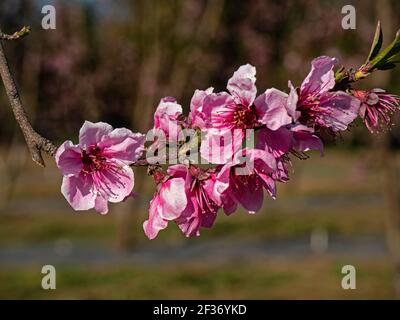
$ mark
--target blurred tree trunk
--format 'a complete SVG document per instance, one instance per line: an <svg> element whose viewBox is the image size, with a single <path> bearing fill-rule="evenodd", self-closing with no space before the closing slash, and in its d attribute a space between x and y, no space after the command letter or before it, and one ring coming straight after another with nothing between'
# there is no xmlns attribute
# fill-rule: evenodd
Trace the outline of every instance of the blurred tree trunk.
<svg viewBox="0 0 400 320"><path fill-rule="evenodd" d="M380 136L376 136L373 143L379 157L380 171L382 175L382 188L385 205L386 240L394 267L394 277L393 281L395 298L400 299L400 173L396 161L396 153L390 145L390 131ZM385 37L390 40L393 36L393 30L392 7L390 1L385 0L377 2L377 10L378 16L382 23ZM390 81L390 73L381 72L375 78L378 86L387 87Z"/></svg>
<svg viewBox="0 0 400 320"><path fill-rule="evenodd" d="M136 90L136 100L132 110L131 126L136 130L143 133L147 133L151 125L156 93L158 86L158 75L161 62L160 41L160 27L161 11L163 7L162 1L155 5L149 1L138 1L131 4L136 23L134 27L139 28L141 40L139 45L142 58L140 67L137 73L141 79ZM136 243L136 236L133 230L133 225L140 224L140 220L142 207L139 200L133 200L116 207L117 223L116 243L119 250L128 250L133 248ZM142 195L146 188L146 184L148 180L146 176L146 170L135 169L135 184L134 191Z"/></svg>
<svg viewBox="0 0 400 320"><path fill-rule="evenodd" d="M86 60L85 62L86 68L84 76L85 81L80 85L83 85L85 89L83 92L85 96L81 99L85 102L84 106L85 110L85 118L90 119L99 119L100 115L99 104L96 100L93 83L95 82L94 75L98 66L99 58L99 43L98 38L99 36L97 27L98 23L95 11L95 4L90 2L82 4L82 14L81 16L84 33L84 39L86 50L85 54Z"/></svg>
<svg viewBox="0 0 400 320"><path fill-rule="evenodd" d="M192 10L195 5L196 0L183 2L182 11L179 19L177 19L175 35L180 33L178 32L185 29L185 34L181 36L182 40L191 43L174 55L168 90L174 92L179 101L183 94L185 86L192 75L196 75L196 71L203 66L198 63L198 57L202 54L202 50L213 40L220 25L224 6L224 0L219 0L207 1L204 8L200 18L196 19L191 14L185 12ZM184 57L193 57L190 59Z"/></svg>
<svg viewBox="0 0 400 320"><path fill-rule="evenodd" d="M395 293L395 298L400 299L400 176L396 161L396 157L393 151L390 149L387 137L383 137L377 142L380 149L382 177L383 181L383 189L385 202L385 211L386 233L387 242L388 246L394 266L394 281L393 281Z"/></svg>

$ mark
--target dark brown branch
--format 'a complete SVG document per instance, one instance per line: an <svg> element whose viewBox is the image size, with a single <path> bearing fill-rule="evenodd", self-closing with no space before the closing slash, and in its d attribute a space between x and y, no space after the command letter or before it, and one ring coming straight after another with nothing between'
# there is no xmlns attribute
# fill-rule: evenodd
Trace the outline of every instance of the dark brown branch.
<svg viewBox="0 0 400 320"><path fill-rule="evenodd" d="M14 80L12 76L4 50L3 45L0 40L0 72L9 101L16 120L21 129L33 160L43 168L45 165L41 152L44 152L53 157L57 149L57 148L53 143L36 132L32 127L28 119L22 103ZM8 38L10 39L17 39L22 36L19 31ZM3 40L3 34L0 29L0 36Z"/></svg>

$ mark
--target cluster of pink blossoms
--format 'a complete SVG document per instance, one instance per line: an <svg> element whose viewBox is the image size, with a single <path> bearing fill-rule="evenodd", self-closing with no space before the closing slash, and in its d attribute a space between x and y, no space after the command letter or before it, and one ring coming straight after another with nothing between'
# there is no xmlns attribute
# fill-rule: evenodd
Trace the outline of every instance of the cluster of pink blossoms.
<svg viewBox="0 0 400 320"><path fill-rule="evenodd" d="M168 142L163 144L159 137L150 139L152 144L145 149L146 136L126 129L114 129L107 124L86 122L81 129L79 146L67 141L57 150L56 161L63 175L62 193L75 210L87 210L93 208L103 214L108 212L108 202L120 202L133 194L134 180L132 166L140 163L149 166L149 171L157 185L157 189L150 203L149 216L143 225L146 236L153 240L161 229L165 229L171 221L175 222L186 236L198 236L202 227L211 228L220 209L229 215L240 205L251 214L262 208L264 191L275 199L277 191L276 182L286 182L289 178L288 169L291 155L306 159L305 151L315 150L323 154L322 132L328 132L333 135L345 130L359 116L372 133L390 124L390 115L399 108L400 98L378 89L367 91L348 89L344 91L337 90L333 68L338 61L334 58L323 56L313 60L311 71L300 86L296 88L289 82L289 94L271 87L257 96L255 68L248 64L240 67L228 81L227 92L214 92L213 88L195 91L191 102L189 116L184 116L182 107L173 97L162 98L154 115L154 127L150 133L161 132ZM166 169L158 163L159 156L165 149L172 148L173 142L178 154L189 144L207 161L207 167L186 159L181 163L169 164ZM178 142L186 129L194 131L193 141ZM245 142L249 131L253 132L256 143L250 146ZM152 149L151 157L145 153Z"/></svg>

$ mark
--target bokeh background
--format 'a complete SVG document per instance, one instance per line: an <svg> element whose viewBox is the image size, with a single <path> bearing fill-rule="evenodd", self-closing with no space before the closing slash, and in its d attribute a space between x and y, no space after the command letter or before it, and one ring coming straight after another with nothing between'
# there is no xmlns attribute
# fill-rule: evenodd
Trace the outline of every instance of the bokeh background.
<svg viewBox="0 0 400 320"><path fill-rule="evenodd" d="M68 298L98 299L135 298L254 298L261 299L278 298L311 299L400 298L400 189L398 175L400 160L397 151L400 133L396 126L377 137L371 136L360 123L343 135L343 141L328 142L325 157L314 154L308 161L294 161L290 183L280 186L278 200L267 199L261 212L251 216L240 210L228 218L221 213L213 230L203 230L201 238L185 239L174 224L152 241L146 239L141 227L155 186L143 169L136 169L136 190L141 196L112 208L106 217L93 212L76 213L69 207L60 192L61 177L52 160L47 158L48 167L44 170L32 163L10 110L4 90L0 87L0 298ZM260 92L272 86L286 91L288 79L299 85L310 69L310 60L319 55L335 55L345 67L362 65L367 55L377 20L382 20L386 45L391 40L400 24L400 1L334 1L299 0L295 1L161 0L77 1L2 0L0 4L0 26L9 34L24 25L32 26L32 34L23 40L5 44L7 54L30 118L38 131L59 143L66 139L76 140L78 131L84 120L99 120L145 132L152 126L152 115L161 97L171 95L187 107L194 90L214 86L217 91L224 90L228 78L241 64L250 63L257 67L257 85ZM361 88L381 87L400 95L400 72L396 70L373 75L360 84ZM55 265L57 272L57 289L46 291L41 288L41 267L46 264ZM57 30L41 29L41 7L46 4L55 5L57 12ZM349 264L355 266L357 273L357 290L343 290L341 268ZM356 7L356 30L343 30L341 8L349 3Z"/></svg>

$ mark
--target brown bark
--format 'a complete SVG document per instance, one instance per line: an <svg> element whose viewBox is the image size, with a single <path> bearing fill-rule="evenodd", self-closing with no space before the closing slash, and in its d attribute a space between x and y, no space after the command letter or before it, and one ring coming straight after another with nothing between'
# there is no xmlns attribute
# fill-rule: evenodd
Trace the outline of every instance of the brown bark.
<svg viewBox="0 0 400 320"><path fill-rule="evenodd" d="M42 136L33 129L29 121L21 100L17 87L10 70L3 46L0 40L0 73L12 110L16 120L21 129L33 160L38 164L44 168L45 164L41 153L44 152L53 157L57 149L57 148L52 142ZM5 35L0 30L0 39L11 40L17 39L26 34L25 33L17 32L10 36Z"/></svg>

